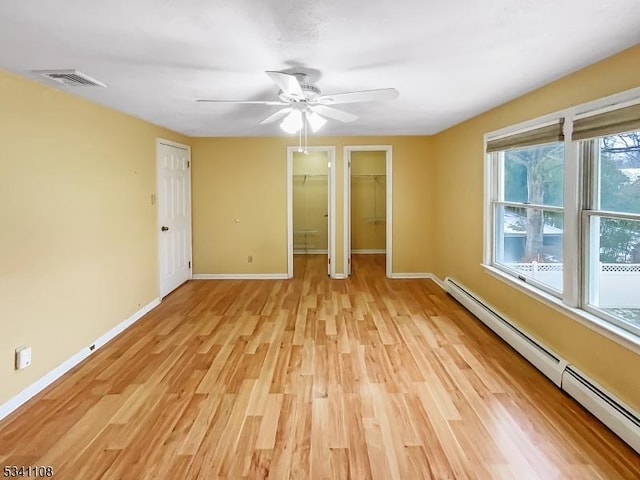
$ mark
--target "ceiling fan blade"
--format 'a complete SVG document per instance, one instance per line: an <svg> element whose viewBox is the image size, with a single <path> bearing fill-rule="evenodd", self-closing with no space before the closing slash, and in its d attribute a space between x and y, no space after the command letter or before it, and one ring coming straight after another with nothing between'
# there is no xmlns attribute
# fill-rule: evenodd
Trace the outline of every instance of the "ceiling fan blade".
<svg viewBox="0 0 640 480"><path fill-rule="evenodd" d="M388 88L386 89L379 89L341 93L333 95L324 95L319 97L314 100L314 103L325 105L375 101L390 100L397 98L400 92L393 88Z"/></svg>
<svg viewBox="0 0 640 480"><path fill-rule="evenodd" d="M305 99L304 93L296 76L278 71L266 71L265 73L273 80L284 94L288 96L301 99Z"/></svg>
<svg viewBox="0 0 640 480"><path fill-rule="evenodd" d="M323 116L336 120L343 122L351 122L359 118L356 115L331 107L324 105L316 105L309 107L311 111Z"/></svg>
<svg viewBox="0 0 640 480"><path fill-rule="evenodd" d="M204 103L210 103L233 104L256 104L260 105L281 106L285 106L289 104L281 101L255 101L233 100L225 100L203 99L199 99L195 102Z"/></svg>
<svg viewBox="0 0 640 480"><path fill-rule="evenodd" d="M289 108L286 108L279 110L266 118L259 122L260 125L272 123L276 122L287 115L287 114L293 110L290 106Z"/></svg>

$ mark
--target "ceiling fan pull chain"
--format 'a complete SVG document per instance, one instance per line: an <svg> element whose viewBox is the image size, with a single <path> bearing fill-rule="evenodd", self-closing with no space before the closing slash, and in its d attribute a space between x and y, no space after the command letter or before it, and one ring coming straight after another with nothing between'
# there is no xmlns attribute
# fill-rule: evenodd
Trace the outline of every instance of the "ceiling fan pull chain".
<svg viewBox="0 0 640 480"><path fill-rule="evenodd" d="M299 145L298 152L301 153L303 152L302 143L302 129L301 129L298 131L299 135Z"/></svg>
<svg viewBox="0 0 640 480"><path fill-rule="evenodd" d="M308 151L307 130L307 126L306 113L303 117L303 121L304 135L305 140L304 143L305 143L304 152L305 155L308 155Z"/></svg>

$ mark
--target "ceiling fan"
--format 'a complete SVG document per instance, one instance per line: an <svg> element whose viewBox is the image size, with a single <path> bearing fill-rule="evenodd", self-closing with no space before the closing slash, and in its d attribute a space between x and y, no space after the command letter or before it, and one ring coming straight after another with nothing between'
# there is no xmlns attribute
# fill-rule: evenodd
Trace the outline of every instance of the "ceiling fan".
<svg viewBox="0 0 640 480"><path fill-rule="evenodd" d="M342 122L353 122L358 116L333 107L333 105L396 99L399 94L395 88L389 88L340 93L331 95L321 95L321 90L311 82L308 75L303 73L295 73L291 74L277 71L266 71L265 73L272 79L279 88L278 95L279 100L260 100L254 101L201 99L197 102L245 104L254 104L284 107L259 122L260 125L274 123L281 120L280 127L288 133L296 133L309 126L314 133L326 123L328 118Z"/></svg>

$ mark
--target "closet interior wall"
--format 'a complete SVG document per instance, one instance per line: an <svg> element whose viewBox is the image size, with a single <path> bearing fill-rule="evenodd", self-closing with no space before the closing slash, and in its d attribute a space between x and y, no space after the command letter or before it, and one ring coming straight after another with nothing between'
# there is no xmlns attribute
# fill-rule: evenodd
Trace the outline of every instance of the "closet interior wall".
<svg viewBox="0 0 640 480"><path fill-rule="evenodd" d="M353 151L351 155L351 245L352 253L385 253L386 247L386 151Z"/></svg>
<svg viewBox="0 0 640 480"><path fill-rule="evenodd" d="M295 152L293 158L293 232L294 254L328 254L328 151L310 151L306 154L301 152Z"/></svg>

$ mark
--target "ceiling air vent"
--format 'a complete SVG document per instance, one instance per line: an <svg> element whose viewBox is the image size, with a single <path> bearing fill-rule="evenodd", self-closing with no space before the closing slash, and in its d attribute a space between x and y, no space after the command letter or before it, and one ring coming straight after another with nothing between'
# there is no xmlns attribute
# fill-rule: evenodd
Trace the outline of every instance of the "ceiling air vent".
<svg viewBox="0 0 640 480"><path fill-rule="evenodd" d="M106 85L76 70L38 70L34 72L56 82L60 83L66 86L73 87L106 87Z"/></svg>

